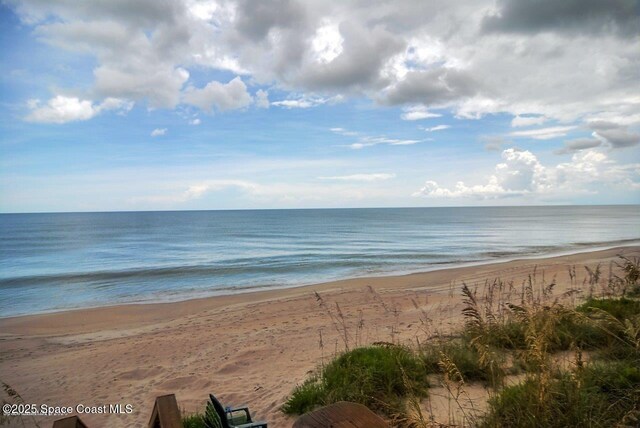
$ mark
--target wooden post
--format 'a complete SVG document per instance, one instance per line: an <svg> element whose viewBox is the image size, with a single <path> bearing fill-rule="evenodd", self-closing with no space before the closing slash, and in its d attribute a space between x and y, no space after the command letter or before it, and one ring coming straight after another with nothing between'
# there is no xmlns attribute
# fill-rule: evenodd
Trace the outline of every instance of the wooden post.
<svg viewBox="0 0 640 428"><path fill-rule="evenodd" d="M182 428L182 421L176 398L174 394L161 396L156 398L152 414L147 428Z"/></svg>
<svg viewBox="0 0 640 428"><path fill-rule="evenodd" d="M52 428L88 428L81 420L78 416L71 416L65 418L54 421Z"/></svg>

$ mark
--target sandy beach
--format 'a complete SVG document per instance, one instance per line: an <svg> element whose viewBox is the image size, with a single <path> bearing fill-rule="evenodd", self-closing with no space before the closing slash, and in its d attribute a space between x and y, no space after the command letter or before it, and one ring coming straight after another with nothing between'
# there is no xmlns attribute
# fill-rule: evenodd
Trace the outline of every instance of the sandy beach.
<svg viewBox="0 0 640 428"><path fill-rule="evenodd" d="M618 254L640 257L640 246L633 246L547 258L522 260L446 269L410 275L353 279L301 287L159 304L127 305L0 319L0 379L15 388L27 403L61 406L120 404L134 406L130 415L83 415L82 419L91 427L144 427L148 421L155 396L175 392L181 409L187 413L202 411L208 393L214 393L226 405L248 404L256 418L266 420L275 428L292 426L293 419L284 416L279 409L294 386L304 380L308 373L336 352L344 349L344 342L326 311L342 310L349 335L350 346L380 341L412 342L420 332L420 316L427 313L435 328L444 331L460 323L460 286L464 283L481 286L485 280L499 278L519 284L535 270L538 280L556 278L558 296L570 286L568 267L576 265L577 278L573 284L584 292L585 266L594 267L600 262L606 279L610 263ZM42 426L49 426L55 418L38 418ZM353 333L360 322L362 327L357 338ZM325 306L318 301L317 292Z"/></svg>

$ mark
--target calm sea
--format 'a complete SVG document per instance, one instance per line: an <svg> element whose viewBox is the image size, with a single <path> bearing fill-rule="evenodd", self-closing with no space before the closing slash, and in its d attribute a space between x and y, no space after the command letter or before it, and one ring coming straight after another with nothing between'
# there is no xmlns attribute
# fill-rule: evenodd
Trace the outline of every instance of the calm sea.
<svg viewBox="0 0 640 428"><path fill-rule="evenodd" d="M640 206L592 206L582 207L433 208L155 212L28 214L0 214L0 317L126 302L169 301L269 287L286 287L343 278L423 271L464 263L536 256L632 243L640 239Z"/></svg>

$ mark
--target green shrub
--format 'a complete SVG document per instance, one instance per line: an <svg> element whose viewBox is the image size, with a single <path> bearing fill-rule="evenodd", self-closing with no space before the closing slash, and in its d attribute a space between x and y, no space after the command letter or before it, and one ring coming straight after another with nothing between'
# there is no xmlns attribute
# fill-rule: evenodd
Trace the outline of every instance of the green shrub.
<svg viewBox="0 0 640 428"><path fill-rule="evenodd" d="M313 410L318 406L326 404L325 398L326 392L321 378L320 380L316 375L304 381L304 383L295 387L290 396L282 407L282 411L286 414L303 414Z"/></svg>
<svg viewBox="0 0 640 428"><path fill-rule="evenodd" d="M545 383L532 376L520 384L505 388L495 397L489 400L489 410L479 425L483 427L546 427L550 428L571 426L610 427L618 425L627 417L640 409L640 369L632 363L626 362L588 364L583 370L579 370L571 375L565 372Z"/></svg>
<svg viewBox="0 0 640 428"><path fill-rule="evenodd" d="M592 320L581 317L577 317L570 313L567 313L560 317L556 325L556 333L553 338L552 336L550 350L553 351L567 350L576 347L589 350L594 349L600 349L609 346L615 339Z"/></svg>
<svg viewBox="0 0 640 428"><path fill-rule="evenodd" d="M294 390L282 408L285 414L302 414L316 407L340 401L350 401L359 403L391 417L404 412L403 398L412 395L420 397L426 396L428 386L426 378L427 372L424 363L409 350L398 346L374 346L354 349L339 356L331 362L317 375L312 376Z"/></svg>
<svg viewBox="0 0 640 428"><path fill-rule="evenodd" d="M484 332L486 343L497 348L512 350L517 349L526 349L526 326L522 322L510 319L501 323L497 323L490 326L487 331Z"/></svg>
<svg viewBox="0 0 640 428"><path fill-rule="evenodd" d="M586 387L594 388L598 392L607 395L609 401L613 403L635 395L638 404L640 404L640 368L634 361L614 361L612 362L595 362L587 366L580 375Z"/></svg>
<svg viewBox="0 0 640 428"><path fill-rule="evenodd" d="M580 312L587 313L593 312L593 308L599 309L607 312L619 320L629 319L640 314L640 300L631 299L623 297L619 298L589 299L583 304L577 307L576 310Z"/></svg>
<svg viewBox="0 0 640 428"><path fill-rule="evenodd" d="M547 344L549 352L554 352L571 349L575 347L583 349L594 349L606 347L614 340L609 334L590 319L576 317L570 312L557 315L547 314L543 311L536 315L540 317L549 316L554 317L554 328ZM491 326L482 334L485 341L492 347L508 350L526 350L528 346L526 339L527 327L524 322L513 319L509 319L501 323L497 323Z"/></svg>
<svg viewBox="0 0 640 428"><path fill-rule="evenodd" d="M205 428L204 419L203 421L203 416L199 414L191 414L193 415L184 416L182 419L182 424L183 428Z"/></svg>
<svg viewBox="0 0 640 428"><path fill-rule="evenodd" d="M454 364L462 376L464 381L473 381L490 382L491 376L489 370L480 363L481 359L477 350L466 340L463 338L457 340L428 344L422 347L420 351L420 355L429 373L442 373L443 371L440 363L443 354Z"/></svg>

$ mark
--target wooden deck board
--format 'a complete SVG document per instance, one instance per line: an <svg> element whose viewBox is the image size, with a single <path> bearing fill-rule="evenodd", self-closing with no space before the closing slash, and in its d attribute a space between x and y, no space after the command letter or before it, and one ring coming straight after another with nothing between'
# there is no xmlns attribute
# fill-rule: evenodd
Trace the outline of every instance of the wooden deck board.
<svg viewBox="0 0 640 428"><path fill-rule="evenodd" d="M366 407L360 404L347 402L338 402L306 414L302 416L294 423L293 428L389 428L389 425L381 418Z"/></svg>

